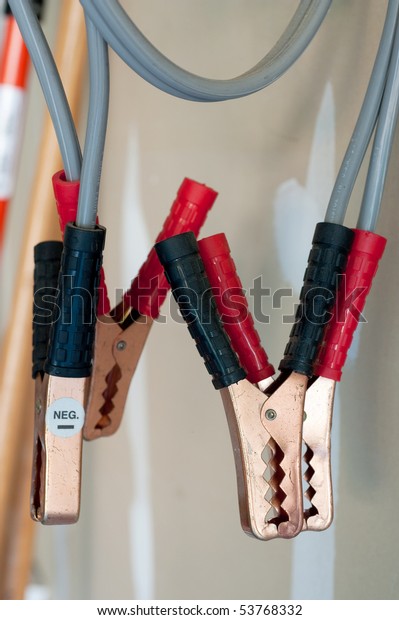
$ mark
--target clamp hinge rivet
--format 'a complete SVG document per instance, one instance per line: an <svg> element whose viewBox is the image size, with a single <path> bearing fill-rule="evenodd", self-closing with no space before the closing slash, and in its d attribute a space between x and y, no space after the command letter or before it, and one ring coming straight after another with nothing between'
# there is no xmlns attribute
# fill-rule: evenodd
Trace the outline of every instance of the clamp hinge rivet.
<svg viewBox="0 0 399 620"><path fill-rule="evenodd" d="M126 349L127 343L124 341L122 340L117 343L116 347L118 351L122 351Z"/></svg>
<svg viewBox="0 0 399 620"><path fill-rule="evenodd" d="M277 416L277 412L276 411L272 409L268 409L265 413L266 418L271 421L275 420Z"/></svg>

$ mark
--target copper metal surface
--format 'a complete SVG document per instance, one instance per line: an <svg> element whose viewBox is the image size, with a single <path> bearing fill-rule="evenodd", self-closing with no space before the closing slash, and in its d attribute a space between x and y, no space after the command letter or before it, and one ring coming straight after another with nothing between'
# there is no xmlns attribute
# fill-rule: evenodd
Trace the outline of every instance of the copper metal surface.
<svg viewBox="0 0 399 620"><path fill-rule="evenodd" d="M279 537L292 538L302 530L303 522L303 509L301 467L301 454L303 409L308 378L293 372L269 398L246 380L220 390L228 422L235 460L241 523L245 532L261 540L267 540Z"/></svg>
<svg viewBox="0 0 399 620"><path fill-rule="evenodd" d="M153 322L150 317L140 316L126 329L122 330L119 324L114 322L111 318L103 317L97 322L94 358L92 376L86 408L86 416L84 428L84 439L90 440L111 435L119 428L122 418L129 387Z"/></svg>
<svg viewBox="0 0 399 620"><path fill-rule="evenodd" d="M44 375L43 383L40 378L36 379L35 423L34 436L34 453L31 494L31 515L33 519L44 524L69 524L76 523L79 517L81 476L82 446L83 434L81 430L71 437L62 437L54 435L47 426L45 418L47 409L54 401L60 398L71 398L84 405L87 379L69 379Z"/></svg>
<svg viewBox="0 0 399 620"><path fill-rule="evenodd" d="M331 471L331 429L335 387L335 381L319 376L314 383L307 389L305 404L305 420L303 426L303 439L305 446L304 458L307 465L304 475L308 488L305 492L305 496L310 503L310 507L305 509L304 516L303 529L318 531L328 528L333 518L333 501Z"/></svg>

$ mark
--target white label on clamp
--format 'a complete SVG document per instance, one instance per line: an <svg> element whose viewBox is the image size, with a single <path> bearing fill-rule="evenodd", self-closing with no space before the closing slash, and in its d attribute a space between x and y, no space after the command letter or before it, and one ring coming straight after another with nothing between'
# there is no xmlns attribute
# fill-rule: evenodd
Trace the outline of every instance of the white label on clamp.
<svg viewBox="0 0 399 620"><path fill-rule="evenodd" d="M46 412L46 428L52 433L57 436L65 438L71 437L80 431L83 427L85 416L85 412L80 402L72 398L63 397L52 402Z"/></svg>
<svg viewBox="0 0 399 620"><path fill-rule="evenodd" d="M7 84L0 84L0 200L6 200L10 199L13 193L15 185L18 160L23 127L23 112L25 97L25 92L22 88Z"/></svg>

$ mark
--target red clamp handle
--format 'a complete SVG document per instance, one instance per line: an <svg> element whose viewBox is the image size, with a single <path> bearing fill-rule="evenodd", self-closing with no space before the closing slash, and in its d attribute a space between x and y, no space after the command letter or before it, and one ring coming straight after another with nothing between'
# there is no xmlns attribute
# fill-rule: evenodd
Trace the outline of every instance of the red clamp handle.
<svg viewBox="0 0 399 620"><path fill-rule="evenodd" d="M253 318L249 310L247 301L242 288L242 284L236 270L235 264L231 256L228 242L224 234L220 233L203 239L198 242L200 252L224 327L239 358L241 364L246 371L248 380L255 383L272 376L275 372L273 366L269 363L267 355L261 344L259 335L255 328Z"/></svg>
<svg viewBox="0 0 399 620"><path fill-rule="evenodd" d="M191 231L197 236L206 218L208 212L214 203L218 193L207 186L185 178L182 183L161 232L156 239L156 243L178 234ZM135 308L140 314L155 318L159 317L160 307L165 299L170 286L167 281L162 267L154 249L152 249L137 276L133 281L130 289L124 296L124 307Z"/></svg>
<svg viewBox="0 0 399 620"><path fill-rule="evenodd" d="M386 244L386 239L372 232L356 229L353 244L349 256L345 273L341 281L332 318L326 327L313 372L317 376L322 376L337 381L341 379L343 367L362 311L365 305L367 296L371 288L372 282L378 268L378 264L383 254Z"/></svg>
<svg viewBox="0 0 399 620"><path fill-rule="evenodd" d="M80 184L80 181L66 181L64 170L62 170L53 175L52 181L59 219L61 233L64 234L66 224L70 222L75 222L77 213ZM104 271L101 267L100 275L100 279L98 295L97 316L101 316L110 312L111 308L106 285Z"/></svg>

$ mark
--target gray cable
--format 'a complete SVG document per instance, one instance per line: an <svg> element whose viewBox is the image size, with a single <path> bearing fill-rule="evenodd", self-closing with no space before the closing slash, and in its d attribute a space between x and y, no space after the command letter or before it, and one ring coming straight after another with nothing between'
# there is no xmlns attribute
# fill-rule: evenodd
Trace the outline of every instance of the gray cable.
<svg viewBox="0 0 399 620"><path fill-rule="evenodd" d="M33 12L30 0L11 0L10 5L24 38L39 78L55 129L63 160L67 180L77 180L82 174L77 220L78 226L89 227L95 226L102 162L107 125L109 94L109 70L107 46L105 40L109 40L127 63L146 79L158 87L177 96L202 101L214 101L244 96L267 86L291 66L306 47L318 29L330 5L331 0L303 0L282 36L267 56L247 73L231 80L212 80L193 75L177 66L156 50L134 25L117 2L113 0L102 0L100 4L94 0L81 0L85 9L90 65L90 100L82 171L82 158L76 131L62 84L53 58L42 30Z"/></svg>
<svg viewBox="0 0 399 620"><path fill-rule="evenodd" d="M170 94L197 101L217 101L245 96L263 88L275 80L291 66L304 50L317 31L329 8L332 0L303 0L279 41L259 63L242 75L228 80L213 80L194 75L177 66L160 53L139 31L116 0L80 0L86 11L91 64L91 94L85 149L85 160L78 215L81 226L94 226L107 121L109 89L108 58L105 40L109 43L125 62L145 79ZM367 91L357 123L338 175L326 214L326 221L342 223L355 181L375 124L384 86L398 12L399 0L389 0L386 18L379 48ZM34 63L56 131L68 180L78 179L80 174L81 156L76 132L59 75L42 31L32 10L30 0L10 0L10 4Z"/></svg>
<svg viewBox="0 0 399 620"><path fill-rule="evenodd" d="M238 77L225 80L207 79L186 71L169 60L150 43L132 22L117 0L80 0L92 20L107 42L122 59L143 78L168 93L190 100L207 102L231 99L245 96L260 90L270 84L283 74L300 56L316 33L330 6L332 0L303 0L285 32L279 41L265 57L250 70Z"/></svg>
<svg viewBox="0 0 399 620"><path fill-rule="evenodd" d="M67 180L79 180L80 174L82 157L78 139L70 110L60 77L52 55L39 23L34 13L30 0L9 0L10 7L17 22L38 76L55 130L60 149Z"/></svg>
<svg viewBox="0 0 399 620"><path fill-rule="evenodd" d="M388 65L391 53L398 13L399 0L390 0L379 47L369 83L359 116L353 133L338 174L325 216L325 221L339 224L343 223L351 194L362 162L374 129L386 80Z"/></svg>
<svg viewBox="0 0 399 620"><path fill-rule="evenodd" d="M386 176L399 110L399 23L398 21L388 72L387 79L380 110L367 176L366 185L358 221L356 228L374 231L375 229L380 209Z"/></svg>
<svg viewBox="0 0 399 620"><path fill-rule="evenodd" d="M146 72L145 68L136 61L135 57L131 54L119 43L118 39L113 40L113 34L108 24L104 19L100 11L88 0L88 2L81 2L82 6L84 6L86 14L90 14L91 19L99 31L107 42L114 42L111 46L121 58L125 61L127 65L135 71L148 82L151 82L150 74ZM153 79L152 84L157 88L162 89L163 85L159 80ZM179 96L179 93L175 92L171 92L174 96Z"/></svg>
<svg viewBox="0 0 399 620"><path fill-rule="evenodd" d="M77 225L84 228L94 228L96 221L100 180L107 125L109 101L109 70L108 47L104 40L89 18L85 14L89 60L90 82L90 93L86 132L80 188L78 209L76 221Z"/></svg>
<svg viewBox="0 0 399 620"><path fill-rule="evenodd" d="M161 71L161 78L159 79L152 74L151 70L147 70L134 54L130 52L128 48L131 47L131 38L129 32L124 32L125 27L129 22L129 18L117 4L115 9L123 12L119 16L120 20L118 36L114 36L113 32L110 28L108 22L104 19L103 14L104 5L100 4L101 8L97 8L94 4L92 0L86 0L81 3L89 10L92 17L100 31L116 52L126 63L142 77L158 88L178 97L202 101L207 101L205 99L190 97L179 90L172 88L164 84L163 77L163 71ZM287 35L299 27L308 7L312 0L303 0L300 7L291 21L285 33ZM281 37L279 44L282 46L286 44L285 38ZM139 37L142 36L133 24L129 24L138 32ZM122 44L121 39L126 42L127 47Z"/></svg>

